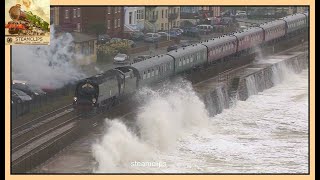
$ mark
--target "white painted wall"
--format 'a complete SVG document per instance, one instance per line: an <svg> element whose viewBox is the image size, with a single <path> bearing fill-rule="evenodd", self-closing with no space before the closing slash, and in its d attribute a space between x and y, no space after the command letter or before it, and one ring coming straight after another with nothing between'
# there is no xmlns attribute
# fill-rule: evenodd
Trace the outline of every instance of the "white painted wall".
<svg viewBox="0 0 320 180"><path fill-rule="evenodd" d="M138 30L138 29L142 30L144 27L144 21L145 11L145 7L125 7L124 10L124 24L133 28ZM138 14L139 11L143 13ZM131 22L130 20L131 17Z"/></svg>

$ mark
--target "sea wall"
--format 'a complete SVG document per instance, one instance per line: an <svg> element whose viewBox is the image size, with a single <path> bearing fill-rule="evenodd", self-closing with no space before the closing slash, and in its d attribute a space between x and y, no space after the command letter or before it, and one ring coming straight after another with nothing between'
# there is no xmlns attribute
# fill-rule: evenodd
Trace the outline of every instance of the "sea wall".
<svg viewBox="0 0 320 180"><path fill-rule="evenodd" d="M292 54L287 58L282 59L277 62L252 64L246 67L243 70L239 71L230 78L225 79L225 81L220 82L213 86L208 90L200 95L203 100L210 115L213 116L220 113L225 109L230 107L234 102L239 100L244 102L250 96L256 94L274 86L278 83L281 83L284 79L288 71L296 73L300 73L304 69L308 68L308 52L302 52L298 53Z"/></svg>

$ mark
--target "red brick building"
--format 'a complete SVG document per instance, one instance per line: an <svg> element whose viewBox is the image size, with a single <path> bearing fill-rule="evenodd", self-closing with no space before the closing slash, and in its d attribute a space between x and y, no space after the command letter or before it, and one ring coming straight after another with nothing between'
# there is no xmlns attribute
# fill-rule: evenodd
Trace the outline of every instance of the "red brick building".
<svg viewBox="0 0 320 180"><path fill-rule="evenodd" d="M105 33L113 37L122 37L123 32L124 28L124 11L123 7L112 6L106 7L107 6L101 7L73 7L67 6L69 7L59 7L59 29L62 31L72 32L72 31L85 33L92 34L101 34Z"/></svg>

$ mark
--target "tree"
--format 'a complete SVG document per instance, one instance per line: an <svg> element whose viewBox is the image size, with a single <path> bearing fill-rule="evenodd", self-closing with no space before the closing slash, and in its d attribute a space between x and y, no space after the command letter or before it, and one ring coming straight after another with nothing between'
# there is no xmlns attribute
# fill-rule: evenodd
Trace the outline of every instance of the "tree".
<svg viewBox="0 0 320 180"><path fill-rule="evenodd" d="M110 60L118 53L127 53L128 51L129 46L127 42L121 41L122 42L117 42L113 43L105 44L98 45L97 52L97 60L98 62L102 62Z"/></svg>

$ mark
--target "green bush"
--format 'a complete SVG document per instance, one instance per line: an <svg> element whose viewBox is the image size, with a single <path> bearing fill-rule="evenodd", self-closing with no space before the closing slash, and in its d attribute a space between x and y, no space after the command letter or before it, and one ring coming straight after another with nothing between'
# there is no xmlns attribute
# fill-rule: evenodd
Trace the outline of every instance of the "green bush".
<svg viewBox="0 0 320 180"><path fill-rule="evenodd" d="M118 53L127 53L129 48L129 46L127 42L123 41L119 42L104 44L98 45L97 50L97 61L100 62L104 62L110 60Z"/></svg>

